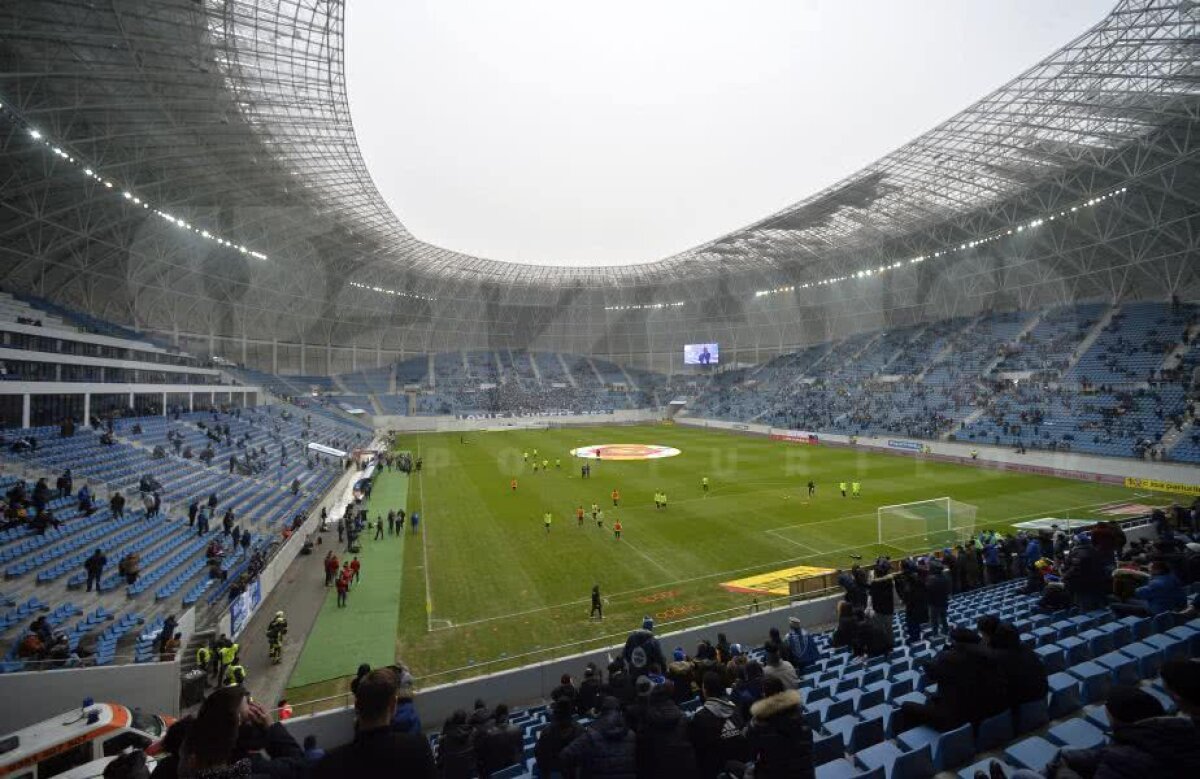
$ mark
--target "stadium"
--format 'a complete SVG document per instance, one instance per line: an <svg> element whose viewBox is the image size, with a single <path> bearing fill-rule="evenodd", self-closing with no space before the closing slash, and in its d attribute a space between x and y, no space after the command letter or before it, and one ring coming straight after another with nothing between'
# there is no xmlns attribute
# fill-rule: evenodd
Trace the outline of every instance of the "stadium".
<svg viewBox="0 0 1200 779"><path fill-rule="evenodd" d="M1200 662L1200 4L1122 0L947 118L920 116L921 134L731 231L712 229L694 247L640 261L533 262L455 251L406 224L351 108L346 3L335 0L21 0L0 9L0 688L0 777L160 776L811 777L1053 776L1089 749L1101 766L1136 760L1140 776L1197 776Z"/></svg>

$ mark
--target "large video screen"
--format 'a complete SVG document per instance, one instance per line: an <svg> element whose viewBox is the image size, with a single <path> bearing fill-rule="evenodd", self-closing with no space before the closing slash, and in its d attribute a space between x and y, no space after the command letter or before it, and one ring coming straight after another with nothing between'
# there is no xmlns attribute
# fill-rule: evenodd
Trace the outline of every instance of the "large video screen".
<svg viewBox="0 0 1200 779"><path fill-rule="evenodd" d="M687 365L716 365L719 361L719 349L717 343L707 343L705 344L686 344L684 347L684 363Z"/></svg>

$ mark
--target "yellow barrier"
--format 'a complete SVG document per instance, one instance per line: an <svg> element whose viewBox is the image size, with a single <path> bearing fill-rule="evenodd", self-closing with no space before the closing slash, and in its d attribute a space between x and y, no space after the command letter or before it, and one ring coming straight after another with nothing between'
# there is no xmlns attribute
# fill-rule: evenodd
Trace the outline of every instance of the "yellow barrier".
<svg viewBox="0 0 1200 779"><path fill-rule="evenodd" d="M1127 488L1138 489L1192 496L1200 496L1200 485L1166 482L1161 480L1126 477L1124 483Z"/></svg>

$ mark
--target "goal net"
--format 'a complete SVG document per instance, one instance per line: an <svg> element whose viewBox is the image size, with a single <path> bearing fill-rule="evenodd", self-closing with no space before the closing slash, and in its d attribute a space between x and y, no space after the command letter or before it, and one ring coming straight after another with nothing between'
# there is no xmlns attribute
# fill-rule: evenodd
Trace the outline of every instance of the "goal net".
<svg viewBox="0 0 1200 779"><path fill-rule="evenodd" d="M977 506L948 498L942 497L933 499L879 507L877 512L878 544L909 550L922 550L950 545L971 537L974 532Z"/></svg>

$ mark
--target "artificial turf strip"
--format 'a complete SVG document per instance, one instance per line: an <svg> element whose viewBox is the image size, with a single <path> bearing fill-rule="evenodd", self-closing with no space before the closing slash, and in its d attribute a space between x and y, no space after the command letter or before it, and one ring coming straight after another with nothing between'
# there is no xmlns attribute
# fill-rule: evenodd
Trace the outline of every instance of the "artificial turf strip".
<svg viewBox="0 0 1200 779"><path fill-rule="evenodd" d="M337 608L335 587L329 587L315 625L307 640L288 686L293 687L353 674L358 664L366 662L374 668L392 663L395 658L404 549L411 531L406 522L404 539L386 535L386 520L383 540L374 541L374 531L364 532L360 538L362 570L360 581L351 588L345 608ZM385 472L377 477L368 504L369 515L372 522L391 509L407 508L410 477L398 471ZM345 544L338 548L336 532L331 531L323 535L324 542L312 558L303 559L301 563L322 570L324 554L333 547L342 561L353 558L345 553Z"/></svg>
<svg viewBox="0 0 1200 779"><path fill-rule="evenodd" d="M410 480L409 511L421 511L424 534L408 538L404 548L403 599L389 590L400 615L394 655L411 668L420 687L618 643L649 614L664 632L712 620L711 613L726 609L725 617L744 614L753 596L722 589L721 582L798 565L845 567L859 554L866 563L881 555L929 550L925 538L895 541L900 547L877 545L877 506L946 496L978 506L977 526L1004 528L1021 519L1047 517L1082 519L1098 516L1097 506L1114 501L1165 502L1170 496L1145 497L1125 488L846 448L801 445L684 426L645 425L469 433L464 444L459 433L400 436L400 445L423 456L424 470ZM591 481L584 481L569 451L578 446L622 443L660 444L679 448L683 454L663 460L594 463ZM362 659L349 645L355 631L383 633L351 595L350 608L337 615L336 673L348 676ZM298 701L338 689L341 683L294 689L321 676L303 669L290 683ZM605 511L604 530L588 518L577 528L573 509L596 501ZM604 622L588 620L591 585L599 583L606 598ZM551 462L549 472L534 473L522 455L535 449ZM862 498L841 498L837 482L861 481ZM655 510L653 492L666 491L668 508ZM624 539L615 541L610 528L617 517L624 525ZM609 495L614 486L622 491L621 507L613 509ZM541 518L548 509L554 516L548 536ZM702 475L712 480L707 498L699 489ZM818 492L810 501L804 486L811 477ZM426 611L426 574L431 612Z"/></svg>

